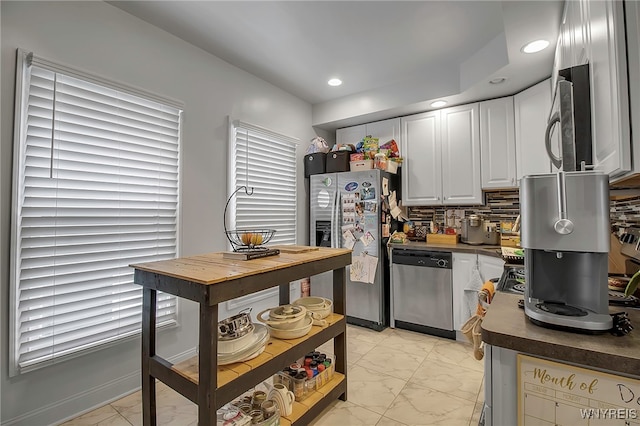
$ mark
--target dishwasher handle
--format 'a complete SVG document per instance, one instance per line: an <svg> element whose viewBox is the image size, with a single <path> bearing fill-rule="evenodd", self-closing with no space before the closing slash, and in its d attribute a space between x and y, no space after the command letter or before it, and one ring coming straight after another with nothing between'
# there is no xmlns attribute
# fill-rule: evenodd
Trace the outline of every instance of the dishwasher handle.
<svg viewBox="0 0 640 426"><path fill-rule="evenodd" d="M431 252L419 250L412 250L393 250L392 255L392 263L395 264L444 269L452 269L452 257L450 253L436 252Z"/></svg>

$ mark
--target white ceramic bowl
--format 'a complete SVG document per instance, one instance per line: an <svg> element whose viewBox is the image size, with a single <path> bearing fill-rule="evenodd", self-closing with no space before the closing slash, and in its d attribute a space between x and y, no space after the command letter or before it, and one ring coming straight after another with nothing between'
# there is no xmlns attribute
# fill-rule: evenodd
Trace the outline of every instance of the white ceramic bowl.
<svg viewBox="0 0 640 426"><path fill-rule="evenodd" d="M313 312L319 315L321 320L322 319L326 318L333 310L332 300L320 297L303 297L293 302L293 305L306 307L305 308L309 311Z"/></svg>
<svg viewBox="0 0 640 426"><path fill-rule="evenodd" d="M284 305L286 306L264 310L257 315L257 320L267 325L270 329L287 330L293 330L301 327L306 324L307 312L306 308L303 306L296 306ZM292 308L289 314L283 314L282 307L288 307ZM264 318L266 313L269 313L268 318Z"/></svg>
<svg viewBox="0 0 640 426"><path fill-rule="evenodd" d="M267 324L266 325L268 329L271 336L275 338L282 339L293 339L301 337L306 335L310 331L313 324L313 319L309 316L305 316L303 320L303 326L293 329L286 329L274 328Z"/></svg>

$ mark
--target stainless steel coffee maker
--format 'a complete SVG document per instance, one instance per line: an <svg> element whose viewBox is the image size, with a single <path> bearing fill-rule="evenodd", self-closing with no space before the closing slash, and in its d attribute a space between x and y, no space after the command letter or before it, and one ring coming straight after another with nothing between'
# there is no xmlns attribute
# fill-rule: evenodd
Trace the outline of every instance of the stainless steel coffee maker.
<svg viewBox="0 0 640 426"><path fill-rule="evenodd" d="M607 175L597 171L585 171L561 172L553 174L524 176L521 183L520 196L522 221L521 244L525 251L525 314L533 322L539 325L588 333L604 332L612 328L612 319L608 312L608 292L607 288L609 243L609 183Z"/></svg>

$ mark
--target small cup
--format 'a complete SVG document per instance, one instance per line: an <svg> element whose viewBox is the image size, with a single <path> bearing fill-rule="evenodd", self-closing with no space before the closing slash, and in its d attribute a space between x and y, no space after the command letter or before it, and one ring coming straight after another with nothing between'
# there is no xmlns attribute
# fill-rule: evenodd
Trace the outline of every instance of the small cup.
<svg viewBox="0 0 640 426"><path fill-rule="evenodd" d="M264 421L264 416L262 410L258 409L259 410L253 410L248 414L251 418L251 422L252 424L256 424L260 423Z"/></svg>
<svg viewBox="0 0 640 426"><path fill-rule="evenodd" d="M252 402L251 403L253 408L256 409L260 409L261 404L265 401L267 396L265 392L263 391L258 391L260 390L253 392Z"/></svg>
<svg viewBox="0 0 640 426"><path fill-rule="evenodd" d="M237 404L237 408L245 414L248 415L252 411L252 407L251 404L242 402L244 403Z"/></svg>
<svg viewBox="0 0 640 426"><path fill-rule="evenodd" d="M261 407L264 417L265 420L268 419L274 415L276 411L277 407L274 401L272 400L265 400L261 405Z"/></svg>

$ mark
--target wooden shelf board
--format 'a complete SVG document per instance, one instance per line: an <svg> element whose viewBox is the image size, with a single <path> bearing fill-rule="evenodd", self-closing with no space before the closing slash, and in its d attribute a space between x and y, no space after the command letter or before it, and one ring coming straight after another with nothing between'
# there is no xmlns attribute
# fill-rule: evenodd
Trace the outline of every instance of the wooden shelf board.
<svg viewBox="0 0 640 426"><path fill-rule="evenodd" d="M287 419L283 417L281 417L280 420L280 426L291 426L291 422Z"/></svg>
<svg viewBox="0 0 640 426"><path fill-rule="evenodd" d="M344 375L340 373L334 373L333 378L317 391L312 392L302 401L298 402L294 402L292 414L283 418L287 420L292 424L299 420L310 408L318 403L345 379Z"/></svg>
<svg viewBox="0 0 640 426"><path fill-rule="evenodd" d="M264 352L254 359L222 366L218 366L217 373L218 389L223 386L238 378L244 374L287 352L293 347L301 343L325 329L344 319L343 315L332 313L326 318L328 325L323 327L317 326L313 326L308 334L300 338L287 340L278 339L271 337L268 342ZM198 385L199 380L198 369L198 355L193 357L172 366L172 370L182 375L187 377ZM332 383L328 382L321 390ZM287 365L283 364L283 368Z"/></svg>

